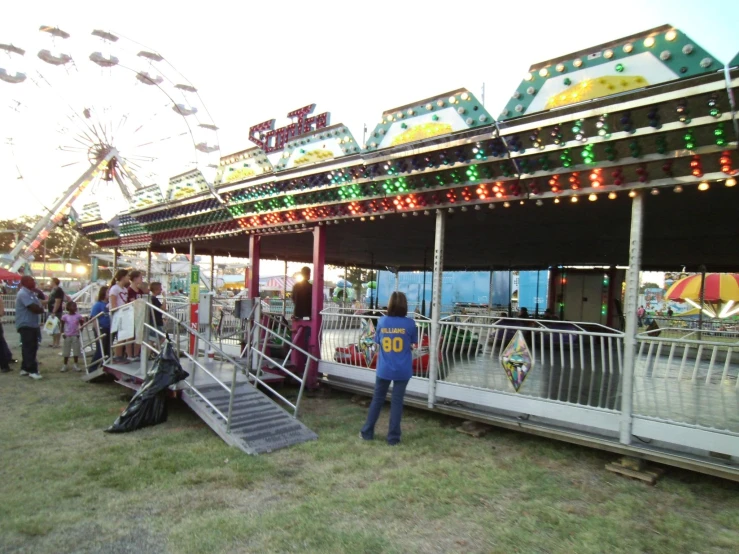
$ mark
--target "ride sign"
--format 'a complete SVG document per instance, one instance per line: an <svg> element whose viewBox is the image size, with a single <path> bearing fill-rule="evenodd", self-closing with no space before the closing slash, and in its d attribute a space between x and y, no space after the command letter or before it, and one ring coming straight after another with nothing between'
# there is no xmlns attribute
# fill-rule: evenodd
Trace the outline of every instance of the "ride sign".
<svg viewBox="0 0 739 554"><path fill-rule="evenodd" d="M249 139L258 146L267 154L282 150L289 140L326 127L329 123L329 112L310 117L307 116L315 109L315 103L286 114L292 119L297 119L292 124L274 130L275 119L269 120L251 127L249 131Z"/></svg>

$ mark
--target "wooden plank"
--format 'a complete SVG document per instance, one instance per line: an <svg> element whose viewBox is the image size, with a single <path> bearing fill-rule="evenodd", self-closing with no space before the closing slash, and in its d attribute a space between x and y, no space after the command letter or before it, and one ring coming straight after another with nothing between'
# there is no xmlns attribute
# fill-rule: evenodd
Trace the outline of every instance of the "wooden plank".
<svg viewBox="0 0 739 554"><path fill-rule="evenodd" d="M653 486L665 471L660 468L653 468L640 470L635 470L618 463L611 463L606 464L605 469L614 473L644 481Z"/></svg>

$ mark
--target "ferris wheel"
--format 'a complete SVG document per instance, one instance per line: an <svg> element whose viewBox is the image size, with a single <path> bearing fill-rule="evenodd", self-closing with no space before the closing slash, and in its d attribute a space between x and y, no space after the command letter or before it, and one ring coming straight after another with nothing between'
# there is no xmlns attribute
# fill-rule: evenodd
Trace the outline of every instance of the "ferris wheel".
<svg viewBox="0 0 739 554"><path fill-rule="evenodd" d="M43 210L44 216L37 226L0 264L16 270L29 260L33 252L58 222L70 214L84 217L87 210L107 223L131 206L138 207L142 198L149 202L172 200L169 178L187 173L202 190L211 189L220 156L216 127L193 84L182 75L158 52L110 30L61 28L41 25L38 29L17 29L18 36L0 36L0 180L3 190L12 190L16 202L22 202L26 212Z"/></svg>

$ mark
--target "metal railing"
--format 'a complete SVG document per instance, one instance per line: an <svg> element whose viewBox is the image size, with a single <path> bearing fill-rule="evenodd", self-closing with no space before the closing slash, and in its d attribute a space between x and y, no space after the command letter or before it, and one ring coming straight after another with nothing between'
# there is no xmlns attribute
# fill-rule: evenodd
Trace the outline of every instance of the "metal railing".
<svg viewBox="0 0 739 554"><path fill-rule="evenodd" d="M110 353L110 348L105 349L105 342L110 343L110 337L107 333L103 333L99 323L103 314L101 313L94 317L85 321L80 328L80 334L81 352L86 373L92 373L110 361L110 357L106 355L106 350ZM95 361L95 353L99 350L101 354L100 358Z"/></svg>
<svg viewBox="0 0 739 554"><path fill-rule="evenodd" d="M637 335L638 348L635 362L634 381L634 414L685 424L690 424L739 434L739 400L737 396L739 389L739 339L735 331L709 331L685 328L665 328L658 331L644 332Z"/></svg>
<svg viewBox="0 0 739 554"><path fill-rule="evenodd" d="M144 323L145 334L158 337L158 341L142 342L142 346L156 354L160 352L161 339L170 340L169 333L159 330L156 326L151 324L157 314L169 321L174 329L174 346L179 356L188 360L190 364L190 376L185 381L185 386L202 400L226 423L227 431L230 432L234 399L238 382L238 373L243 372L249 383L267 390L284 404L292 409L292 416L297 419L309 364L318 362L316 358L278 335L275 331L259 322L260 309L257 305L247 320L249 330L247 344L241 359L237 359L226 352L203 334L191 328L176 317L147 303L149 315ZM265 362L269 364L269 368L280 372L299 384L297 399L293 403L273 387L264 378L263 366ZM212 381L229 393L229 407L226 415L209 401L201 391L203 379L198 379L199 372L207 376L205 382ZM230 385L207 367L207 358L200 358L200 343L204 354L210 351L222 362L229 362L232 366ZM283 362L272 358L268 352L269 340L278 337L289 347L288 356ZM300 352L307 358L303 376L299 376L287 367L287 360L294 349ZM183 336L190 348L181 348ZM142 356L142 366L146 363Z"/></svg>
<svg viewBox="0 0 739 554"><path fill-rule="evenodd" d="M440 320L439 346L440 364L438 380L473 387L513 393L573 404L610 410L618 410L623 356L623 333L598 324L509 318L475 315L454 315ZM503 355L520 331L524 347L515 353L528 368L525 380L517 392L500 365Z"/></svg>
<svg viewBox="0 0 739 554"><path fill-rule="evenodd" d="M358 310L350 308L331 307L322 311L322 322L319 334L319 339L322 359L372 370L376 369L377 346L374 341L374 332L378 321L386 312L379 310ZM418 343L413 353L413 373L416 378L426 378L428 373L429 349L429 319L419 313L409 313L408 317L415 319L418 332Z"/></svg>

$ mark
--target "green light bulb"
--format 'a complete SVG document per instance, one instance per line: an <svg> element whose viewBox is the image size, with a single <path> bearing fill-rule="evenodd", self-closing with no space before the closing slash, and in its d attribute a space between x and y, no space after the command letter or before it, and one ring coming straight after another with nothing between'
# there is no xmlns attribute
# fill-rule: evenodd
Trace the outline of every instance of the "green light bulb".
<svg viewBox="0 0 739 554"><path fill-rule="evenodd" d="M618 72L623 72L625 68L623 64L619 63L615 66L615 70Z"/></svg>

